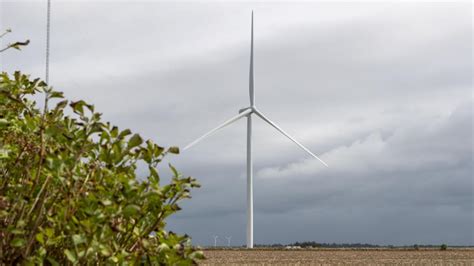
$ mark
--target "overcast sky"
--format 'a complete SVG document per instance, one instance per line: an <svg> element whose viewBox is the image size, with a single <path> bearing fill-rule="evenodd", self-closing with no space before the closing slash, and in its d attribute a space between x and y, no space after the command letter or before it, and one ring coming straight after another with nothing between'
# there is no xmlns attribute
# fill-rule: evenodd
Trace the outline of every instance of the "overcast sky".
<svg viewBox="0 0 474 266"><path fill-rule="evenodd" d="M341 242L364 242L376 244L441 244L474 245L473 178L472 3L298 3L249 3L95 2L62 2L53 0L52 7L50 83L72 100L83 99L94 104L104 114L104 118L124 128L130 128L162 145L177 145L182 147L237 113L239 109L248 106L248 77L251 9L255 10L255 85L257 106L271 119L326 161L330 167L325 168L261 120L254 119L255 219L255 243L289 243L295 241ZM246 218L246 181L245 177L246 121L241 120L180 155L167 158L184 174L197 177L203 187L193 191L193 199L182 204L183 210L169 221L169 229L191 235L195 244L206 245L213 243L213 235L219 235L219 244L226 244L225 236L232 236L232 245L245 244ZM32 43L21 52L11 50L1 55L1 69L10 72L18 69L37 77L44 77L45 23L46 2L13 2L0 0L0 29L12 28L13 32L3 42L30 39ZM164 178L169 175L164 163L162 173Z"/></svg>

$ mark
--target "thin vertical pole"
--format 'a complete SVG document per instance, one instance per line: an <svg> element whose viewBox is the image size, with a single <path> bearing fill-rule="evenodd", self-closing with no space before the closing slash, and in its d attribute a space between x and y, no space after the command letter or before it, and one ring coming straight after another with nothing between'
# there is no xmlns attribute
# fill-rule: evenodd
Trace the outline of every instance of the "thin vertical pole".
<svg viewBox="0 0 474 266"><path fill-rule="evenodd" d="M247 219L248 217L247 224L247 248L253 248L253 173L252 150L252 122L251 113L247 117Z"/></svg>
<svg viewBox="0 0 474 266"><path fill-rule="evenodd" d="M47 9L46 28L46 46L45 65L45 81L48 85L49 87L49 67L50 47L50 28L51 8L51 0L47 0Z"/></svg>

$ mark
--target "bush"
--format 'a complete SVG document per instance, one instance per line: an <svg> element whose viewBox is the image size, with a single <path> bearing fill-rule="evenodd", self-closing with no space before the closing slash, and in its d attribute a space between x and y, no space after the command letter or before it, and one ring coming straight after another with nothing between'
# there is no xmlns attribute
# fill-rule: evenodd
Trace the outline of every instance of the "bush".
<svg viewBox="0 0 474 266"><path fill-rule="evenodd" d="M67 264L83 264L90 261L96 264L125 263L140 264L195 264L203 255L191 246L189 237L165 231L165 219L180 209L177 202L189 197L190 189L199 185L192 177L183 178L170 164L174 176L170 184L162 185L156 167L168 153L180 153L176 147L165 149L149 140L145 142L137 133L133 135L129 129L122 130L101 121L101 115L95 111L93 106L82 101L72 102L63 99L63 94L53 90L38 79L30 80L29 76L16 72L12 77L5 73L0 75L0 256L4 264L31 263L60 265ZM41 112L32 99L45 94L45 108ZM138 164L147 166L143 176L137 176ZM58 102L50 109L46 108L53 101Z"/></svg>
<svg viewBox="0 0 474 266"><path fill-rule="evenodd" d="M447 245L446 244L442 244L440 247L440 250L447 250Z"/></svg>

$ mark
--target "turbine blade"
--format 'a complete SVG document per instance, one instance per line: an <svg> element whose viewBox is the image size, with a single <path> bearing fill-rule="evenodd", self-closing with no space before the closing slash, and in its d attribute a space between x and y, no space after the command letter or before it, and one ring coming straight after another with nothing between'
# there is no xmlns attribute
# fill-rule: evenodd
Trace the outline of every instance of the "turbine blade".
<svg viewBox="0 0 474 266"><path fill-rule="evenodd" d="M269 124L279 131L281 133L288 138L313 157L317 159L324 165L327 167L329 166L324 162L324 161L314 154L312 152L297 141L282 129L280 127L270 120L259 111L257 110L253 111L262 119Z"/></svg>
<svg viewBox="0 0 474 266"><path fill-rule="evenodd" d="M218 130L236 121L252 112L252 109L248 109L226 121L222 124L200 137L183 148L183 150L185 150L193 146L202 140L216 132Z"/></svg>
<svg viewBox="0 0 474 266"><path fill-rule="evenodd" d="M255 104L254 85L254 77L253 58L253 12L252 10L251 23L251 41L250 58L250 62L249 81L249 90L250 102L251 106L254 106Z"/></svg>

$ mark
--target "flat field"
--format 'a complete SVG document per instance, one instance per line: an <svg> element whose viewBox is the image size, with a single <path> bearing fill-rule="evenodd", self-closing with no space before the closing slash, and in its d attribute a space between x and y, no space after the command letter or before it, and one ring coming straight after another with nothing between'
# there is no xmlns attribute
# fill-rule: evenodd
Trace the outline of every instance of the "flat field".
<svg viewBox="0 0 474 266"><path fill-rule="evenodd" d="M202 265L444 265L459 265L474 266L474 249L449 249L445 251L434 249L413 250L405 249L304 249L296 250L274 249L255 249L251 250L241 249L217 249L215 250L204 250L204 255L208 258L200 263Z"/></svg>

